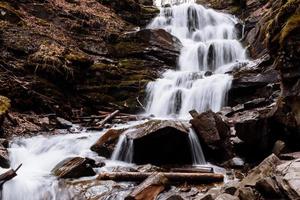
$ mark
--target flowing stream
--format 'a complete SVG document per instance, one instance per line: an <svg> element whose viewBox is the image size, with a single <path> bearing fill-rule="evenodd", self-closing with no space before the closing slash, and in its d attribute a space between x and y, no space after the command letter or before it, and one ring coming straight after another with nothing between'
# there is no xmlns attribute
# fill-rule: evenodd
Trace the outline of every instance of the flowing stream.
<svg viewBox="0 0 300 200"><path fill-rule="evenodd" d="M238 40L238 35L234 25L238 22L233 16L212 10L194 3L194 1L180 0L157 0L157 7L167 3L168 5L160 8L160 14L152 22L148 27L152 29L163 29L175 36L182 42L183 46L179 58L177 70L167 70L159 79L147 85L148 96L147 113L159 117L189 118L188 112L193 109L202 112L211 109L218 112L224 104L225 106L227 93L231 86L232 77L226 73L239 63L246 60L245 50Z"/></svg>
<svg viewBox="0 0 300 200"><path fill-rule="evenodd" d="M188 111L192 109L203 111L210 109L217 112L226 103L226 95L231 85L232 77L224 72L231 70L237 63L246 59L245 50L239 42L235 28L236 20L233 16L215 11L196 4L191 0L155 0L156 5L161 9L160 15L155 18L148 27L154 29L162 28L179 38L183 45L179 59L177 70L169 70L163 73L161 78L149 84L147 88L149 99L146 113L153 114L157 117L178 118L188 119ZM88 157L97 161L100 157L90 150L90 146L100 137L103 132L83 132L79 134L75 134L51 136L37 136L30 138L15 138L10 145L9 151L11 167L15 168L22 162L23 166L18 170L18 176L3 185L2 200L10 200L71 199L70 191L64 191L55 177L50 172L56 164L69 157L77 156ZM111 160L123 160L127 162L132 162L133 144L125 135L120 137L119 141L111 159L106 161L106 166L119 165ZM194 164L203 164L205 161L201 146L195 133L191 128L189 137L193 156ZM1 172L7 171L1 168ZM167 4L170 6L160 7Z"/></svg>

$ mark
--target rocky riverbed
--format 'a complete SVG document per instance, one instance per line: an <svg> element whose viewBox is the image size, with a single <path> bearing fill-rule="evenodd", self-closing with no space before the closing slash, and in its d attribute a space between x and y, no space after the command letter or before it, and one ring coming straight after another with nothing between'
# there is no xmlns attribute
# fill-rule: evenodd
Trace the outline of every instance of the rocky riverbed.
<svg viewBox="0 0 300 200"><path fill-rule="evenodd" d="M2 199L27 199L28 195L35 199L216 199L299 199L300 149L299 85L300 47L300 0L255 0L225 1L221 0L195 1L207 8L212 8L222 13L228 13L236 16L235 30L240 43L245 47L248 60L231 65L225 74L232 77L231 86L226 96L227 104L219 110L191 111L188 119L161 119L151 115L139 114L147 110L147 84L158 79L167 70L178 70L178 60L186 43L167 29L147 29L147 25L161 12L150 0L38 0L5 0L0 2L0 123L0 165L4 170L10 167L14 169L23 162L17 176L3 184ZM201 167L195 167L193 153L200 151L191 140L191 129L194 130L196 141L200 142L201 151L209 165L218 174L224 175L225 180L207 184L173 180L167 173L175 169L187 168L199 175ZM146 181L135 181L101 180L101 173L118 173L152 173ZM202 77L209 77L218 72L208 70ZM119 110L118 114L105 121L114 110ZM116 155L118 145L124 148ZM188 26L196 28L196 20ZM172 1L163 6L170 8ZM191 11L192 18L197 15Z"/></svg>

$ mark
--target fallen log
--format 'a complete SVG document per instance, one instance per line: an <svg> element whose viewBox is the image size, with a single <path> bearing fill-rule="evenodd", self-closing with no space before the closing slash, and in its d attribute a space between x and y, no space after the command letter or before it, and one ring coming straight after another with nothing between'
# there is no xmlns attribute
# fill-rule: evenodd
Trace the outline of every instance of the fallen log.
<svg viewBox="0 0 300 200"><path fill-rule="evenodd" d="M154 173L146 179L146 180L136 187L135 188L125 199L126 200L145 200L143 199L151 200L155 200L158 195L163 191L164 191L168 183L168 179L161 173Z"/></svg>
<svg viewBox="0 0 300 200"><path fill-rule="evenodd" d="M114 112L110 114L101 121L96 124L99 128L102 128L107 122L115 117L115 116L121 111L118 110L114 111Z"/></svg>
<svg viewBox="0 0 300 200"><path fill-rule="evenodd" d="M191 173L214 173L214 171L212 167L194 167L196 168L191 167L187 167L185 168L171 168L170 171L173 172Z"/></svg>
<svg viewBox="0 0 300 200"><path fill-rule="evenodd" d="M161 173L170 181L173 182L187 182L204 183L219 182L223 181L225 175L221 174L209 173L186 173L166 172ZM126 181L134 181L139 182L143 181L153 174L148 172L143 173L139 172L103 172L98 175L97 179L102 180Z"/></svg>
<svg viewBox="0 0 300 200"><path fill-rule="evenodd" d="M17 176L17 173L16 173L22 165L21 163L15 170L13 169L11 169L0 175L0 186L2 189L3 184L8 181L10 180L16 176Z"/></svg>

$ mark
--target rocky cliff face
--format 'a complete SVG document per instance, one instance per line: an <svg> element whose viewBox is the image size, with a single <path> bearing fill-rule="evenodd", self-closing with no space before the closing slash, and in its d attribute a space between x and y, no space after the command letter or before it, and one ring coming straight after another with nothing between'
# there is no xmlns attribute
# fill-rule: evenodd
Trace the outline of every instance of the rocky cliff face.
<svg viewBox="0 0 300 200"><path fill-rule="evenodd" d="M94 0L84 1L58 1L54 0L46 1L32 1L28 0L20 1L9 0L0 2L0 30L1 56L0 60L1 68L1 79L2 85L0 93L9 97L12 101L13 108L24 111L31 110L42 113L52 112L69 117L72 113L86 108L85 112L94 112L98 110L118 108L128 112L140 110L135 98L140 97L141 102L144 96L144 89L147 82L157 77L162 68L174 66L180 47L180 42L164 31L143 31L136 33L131 33L139 25L145 25L156 15L158 10L145 1L144 4L134 1L98 1Z"/></svg>

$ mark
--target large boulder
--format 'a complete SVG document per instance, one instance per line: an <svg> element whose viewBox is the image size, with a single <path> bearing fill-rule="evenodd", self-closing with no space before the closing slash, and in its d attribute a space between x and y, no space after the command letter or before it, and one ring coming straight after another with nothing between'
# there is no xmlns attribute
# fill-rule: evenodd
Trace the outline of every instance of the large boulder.
<svg viewBox="0 0 300 200"><path fill-rule="evenodd" d="M191 123L199 138L204 149L204 153L207 159L215 159L221 161L223 161L233 157L233 153L231 144L229 139L230 137L230 129L229 125L225 122L223 120L219 115L210 110L201 114L193 113L193 119L189 122Z"/></svg>
<svg viewBox="0 0 300 200"><path fill-rule="evenodd" d="M162 120L152 120L138 126L131 130L126 132L126 136L133 141L134 150L133 161L138 164L144 164L149 163L157 165L168 164L185 164L192 163L192 157L189 140L189 125L185 123L180 121Z"/></svg>
<svg viewBox="0 0 300 200"><path fill-rule="evenodd" d="M131 57L136 56L140 58L146 58L150 60L159 60L163 64L175 67L177 63L177 59L179 55L182 45L180 41L169 33L162 29L153 30L149 29L143 29L143 30L135 32L128 33L122 36L117 39L117 43L113 46L110 53L116 57Z"/></svg>
<svg viewBox="0 0 300 200"><path fill-rule="evenodd" d="M109 5L115 10L117 14L125 20L129 22L139 26L143 26L147 25L150 21L152 19L159 13L159 10L154 6L152 1L146 0L141 1L139 0L112 0L108 1L102 1L104 4Z"/></svg>
<svg viewBox="0 0 300 200"><path fill-rule="evenodd" d="M264 54L264 56L249 63L239 68L234 69L231 73L233 76L232 86L228 93L228 105L233 106L238 104L242 104L248 101L253 100L259 98L263 98L268 99L273 102L280 93L279 73L274 69L270 56Z"/></svg>
<svg viewBox="0 0 300 200"><path fill-rule="evenodd" d="M78 178L88 176L93 176L96 174L92 167L95 163L95 161L88 158L76 157L72 157L74 158L68 158L64 160L59 163L52 169L52 173L56 176L60 178Z"/></svg>
<svg viewBox="0 0 300 200"><path fill-rule="evenodd" d="M132 156L131 161L137 164L147 164L149 163L157 165L168 164L192 164L192 157L189 140L189 124L180 121L166 120L151 120L144 123L130 128L126 130L110 130L99 139L97 143L93 145L91 149L97 152L99 155L109 157L112 153L112 149L115 148L118 138L125 139L126 144L132 144L131 152L129 152ZM118 159L125 160L124 153L120 152ZM128 151L128 147L122 147L119 151ZM118 136L122 135L122 137Z"/></svg>

